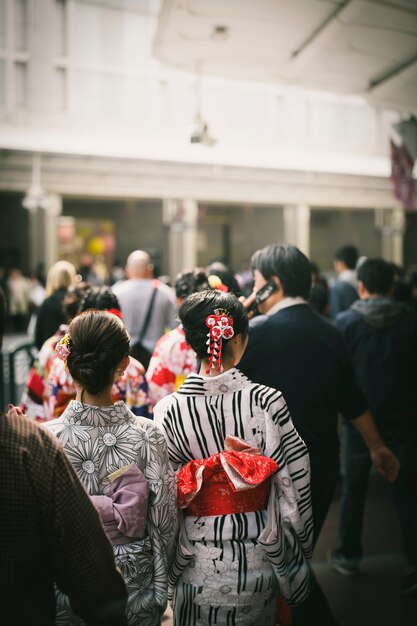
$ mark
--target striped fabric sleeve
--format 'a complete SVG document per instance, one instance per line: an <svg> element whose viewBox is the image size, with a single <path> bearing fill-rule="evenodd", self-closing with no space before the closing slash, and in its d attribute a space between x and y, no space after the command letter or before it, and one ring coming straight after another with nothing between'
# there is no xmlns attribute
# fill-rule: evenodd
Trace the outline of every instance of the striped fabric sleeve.
<svg viewBox="0 0 417 626"><path fill-rule="evenodd" d="M312 553L313 531L313 524L310 482L310 462L307 447L293 424L288 407L281 393L265 387L260 399L265 412L266 428L266 442L265 453L276 461L280 468L277 475L277 484L281 497L279 498L282 516L291 521L291 525L298 538L305 558L310 560Z"/></svg>

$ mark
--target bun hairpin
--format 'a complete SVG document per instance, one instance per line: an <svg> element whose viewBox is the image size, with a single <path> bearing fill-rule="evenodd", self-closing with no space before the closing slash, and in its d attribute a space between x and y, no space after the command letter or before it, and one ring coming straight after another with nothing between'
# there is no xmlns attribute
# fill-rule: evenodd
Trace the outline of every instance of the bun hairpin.
<svg viewBox="0 0 417 626"><path fill-rule="evenodd" d="M207 334L208 338L207 343L207 347L209 367L206 371L206 374L210 374L210 370L217 367L217 371L222 371L222 339L228 340L234 336L233 319L228 312L222 309L216 309L213 314L206 317L206 325L209 330Z"/></svg>
<svg viewBox="0 0 417 626"><path fill-rule="evenodd" d="M107 312L111 313L115 315L120 319L122 319L122 313L119 309L115 308L109 308L111 309L107 309Z"/></svg>
<svg viewBox="0 0 417 626"><path fill-rule="evenodd" d="M71 353L70 346L71 342L71 338L67 332L62 339L58 342L55 348L55 350L58 356L61 360L66 361L69 356Z"/></svg>
<svg viewBox="0 0 417 626"><path fill-rule="evenodd" d="M224 292L228 292L229 291L227 286L223 284L221 278L216 275L212 274L208 276L208 284L210 288L216 290Z"/></svg>

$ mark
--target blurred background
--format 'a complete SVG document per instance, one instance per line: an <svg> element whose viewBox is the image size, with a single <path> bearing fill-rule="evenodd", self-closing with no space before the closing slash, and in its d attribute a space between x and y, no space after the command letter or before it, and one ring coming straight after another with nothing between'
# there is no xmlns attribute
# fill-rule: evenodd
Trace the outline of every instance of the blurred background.
<svg viewBox="0 0 417 626"><path fill-rule="evenodd" d="M0 264L2 274L17 266L26 274L41 273L60 257L82 265L95 265L99 275L107 278L135 247L149 250L159 273L173 276L180 270L220 258L238 272L246 267L252 251L274 240L295 243L324 270L329 269L336 246L351 241L367 256L381 255L405 267L417 262L417 226L412 169L417 149L416 113L417 109L417 3L413 0L41 0L0 0Z"/></svg>

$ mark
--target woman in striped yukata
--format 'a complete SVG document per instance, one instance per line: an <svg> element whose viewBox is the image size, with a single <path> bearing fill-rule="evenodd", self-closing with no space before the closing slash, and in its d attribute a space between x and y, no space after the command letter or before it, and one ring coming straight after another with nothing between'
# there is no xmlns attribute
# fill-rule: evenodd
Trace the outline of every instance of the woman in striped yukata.
<svg viewBox="0 0 417 626"><path fill-rule="evenodd" d="M155 407L156 422L165 433L171 463L177 471L177 495L181 521L174 562L170 575L171 593L175 626L238 625L255 625L272 626L276 624L278 595L291 605L300 603L308 594L308 562L312 547L312 520L309 459L306 447L293 425L285 400L279 391L250 381L236 367L246 347L248 335L248 319L241 302L232 294L219 291L204 291L187 297L178 311L186 339L201 361L200 374L190 374L177 392L161 400Z"/></svg>

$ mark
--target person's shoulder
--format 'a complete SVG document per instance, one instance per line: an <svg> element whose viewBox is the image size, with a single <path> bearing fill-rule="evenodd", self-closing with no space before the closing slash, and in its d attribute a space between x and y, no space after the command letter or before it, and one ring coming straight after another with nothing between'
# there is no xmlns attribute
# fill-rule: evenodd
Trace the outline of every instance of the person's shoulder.
<svg viewBox="0 0 417 626"><path fill-rule="evenodd" d="M4 415L0 417L0 437L2 444L12 444L17 447L23 447L30 453L39 454L40 451L45 450L54 453L60 450L60 446L56 438L39 424L31 420L25 416L15 416L11 417Z"/></svg>
<svg viewBox="0 0 417 626"><path fill-rule="evenodd" d="M270 404L282 398L282 392L279 390L273 387L259 383L253 382L249 380L249 384L248 387L255 404L261 405L263 408L266 404Z"/></svg>
<svg viewBox="0 0 417 626"><path fill-rule="evenodd" d="M161 281L158 280L153 283L157 286L158 292L164 296L168 301L168 298L171 302L175 302L175 297L173 289Z"/></svg>
<svg viewBox="0 0 417 626"><path fill-rule="evenodd" d="M335 324L338 329L344 329L349 326L359 323L361 321L361 317L356 311L350 308L345 311L341 312L336 316L335 320Z"/></svg>
<svg viewBox="0 0 417 626"><path fill-rule="evenodd" d="M155 421L145 417L137 416L132 413L134 419L131 424L134 428L139 429L147 433L146 439L150 441L151 440L162 442L164 440L164 436L159 426L155 422Z"/></svg>
<svg viewBox="0 0 417 626"><path fill-rule="evenodd" d="M111 288L114 294L119 297L119 296L124 294L132 289L133 289L133 285L132 280L126 280L128 279L124 280L121 280L114 284Z"/></svg>
<svg viewBox="0 0 417 626"><path fill-rule="evenodd" d="M166 413L167 409L169 409L175 401L176 394L170 394L165 396L158 401L154 407L153 411L154 415L154 420L157 424L162 421L163 418Z"/></svg>

